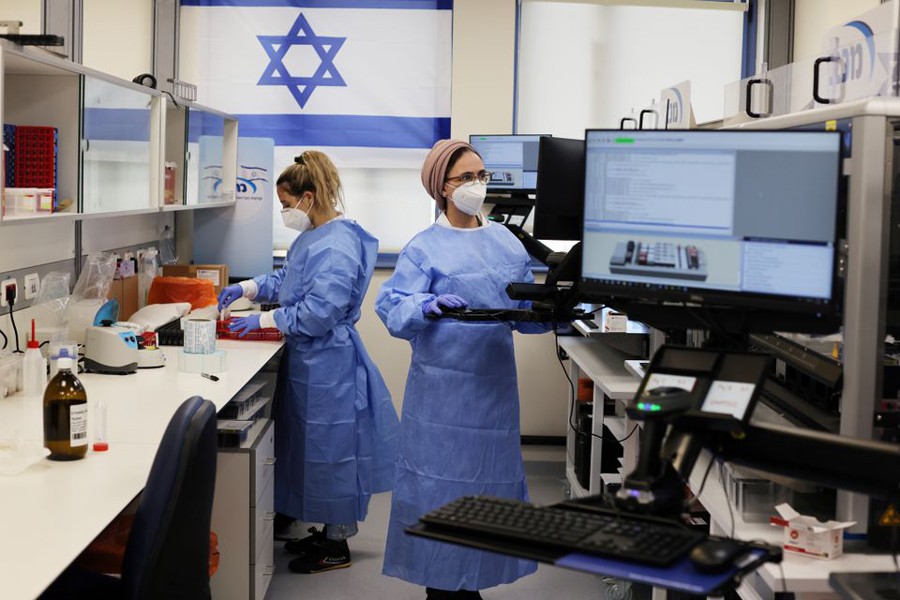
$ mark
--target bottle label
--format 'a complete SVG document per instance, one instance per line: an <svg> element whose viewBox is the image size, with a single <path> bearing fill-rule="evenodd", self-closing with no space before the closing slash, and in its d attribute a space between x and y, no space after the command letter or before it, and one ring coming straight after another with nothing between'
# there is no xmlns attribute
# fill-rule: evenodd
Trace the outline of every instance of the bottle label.
<svg viewBox="0 0 900 600"><path fill-rule="evenodd" d="M84 446L88 444L87 435L87 419L88 407L87 403L83 403L70 406L70 445L73 447Z"/></svg>

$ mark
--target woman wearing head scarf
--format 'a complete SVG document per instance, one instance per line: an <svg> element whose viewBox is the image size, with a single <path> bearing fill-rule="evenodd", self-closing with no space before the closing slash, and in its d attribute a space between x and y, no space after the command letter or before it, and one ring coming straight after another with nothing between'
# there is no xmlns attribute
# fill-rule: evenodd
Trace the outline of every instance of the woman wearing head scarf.
<svg viewBox="0 0 900 600"><path fill-rule="evenodd" d="M275 506L277 512L305 522L324 523L323 530L310 529L312 536L286 543L287 551L300 555L288 564L291 572L312 573L350 566L351 560L347 538L357 533L357 522L365 519L371 494L390 490L399 428L396 412L383 379L367 353L354 323L360 319L360 308L374 270L378 241L353 221L341 215L341 184L337 169L324 153L307 150L279 175L277 189L285 225L300 232L289 249L283 269L229 286L219 294L220 309L242 297L281 304L278 309L232 320L231 329L242 334L259 328L276 327L285 334L285 349L280 366L274 406L276 431Z"/></svg>
<svg viewBox="0 0 900 600"><path fill-rule="evenodd" d="M529 257L518 239L504 227L486 220L480 211L490 176L475 148L462 141L442 140L435 144L422 167L422 183L443 212L433 225L416 235L400 253L393 275L384 283L376 301L376 311L393 336L411 341L412 359L404 396L399 450L383 573L425 586L428 600L448 598L480 598L479 590L510 582L535 571L536 563L407 535L403 530L417 523L420 516L464 495L485 495L525 500L527 495L520 444L519 411L512 328L531 333L547 331L546 326L530 323L478 322L431 318L447 308L515 308L527 305L511 300L504 291L509 282L533 282Z"/></svg>

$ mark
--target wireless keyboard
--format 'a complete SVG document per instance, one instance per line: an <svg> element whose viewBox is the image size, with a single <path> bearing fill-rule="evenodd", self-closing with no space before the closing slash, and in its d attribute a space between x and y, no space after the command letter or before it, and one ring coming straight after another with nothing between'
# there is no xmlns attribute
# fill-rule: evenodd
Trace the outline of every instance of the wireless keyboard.
<svg viewBox="0 0 900 600"><path fill-rule="evenodd" d="M617 243L610 259L610 272L618 274L653 276L703 281L708 277L706 256L704 252L694 245L684 245L667 242L658 242L650 243L631 240Z"/></svg>
<svg viewBox="0 0 900 600"><path fill-rule="evenodd" d="M515 542L557 548L565 551L598 554L618 559L664 566L684 557L696 545L707 538L704 534L689 529L675 522L592 507L588 510L557 506L539 507L520 501L480 496L463 497L425 515L420 520L428 526L451 531L475 533L494 536Z"/></svg>

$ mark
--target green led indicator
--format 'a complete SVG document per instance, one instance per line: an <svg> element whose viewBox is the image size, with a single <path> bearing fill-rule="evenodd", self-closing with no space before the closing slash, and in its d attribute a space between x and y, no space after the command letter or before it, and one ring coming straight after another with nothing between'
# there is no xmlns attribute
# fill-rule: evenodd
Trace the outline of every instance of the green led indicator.
<svg viewBox="0 0 900 600"><path fill-rule="evenodd" d="M631 144L635 143L635 139L633 138L615 138L615 143L620 144Z"/></svg>

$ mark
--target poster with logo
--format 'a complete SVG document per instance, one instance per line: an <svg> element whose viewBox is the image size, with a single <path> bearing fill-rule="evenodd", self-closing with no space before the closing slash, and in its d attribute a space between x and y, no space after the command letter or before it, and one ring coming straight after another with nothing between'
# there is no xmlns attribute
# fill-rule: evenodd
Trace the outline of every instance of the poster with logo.
<svg viewBox="0 0 900 600"><path fill-rule="evenodd" d="M662 90L660 96L661 111L665 116L665 129L690 129L696 126L694 115L691 103L691 81L684 81Z"/></svg>
<svg viewBox="0 0 900 600"><path fill-rule="evenodd" d="M822 56L836 59L818 64L819 86L818 93L821 97L839 102L875 96L891 95L894 81L897 77L898 27L900 4L895 1L883 4L842 25L826 31L822 39Z"/></svg>
<svg viewBox="0 0 900 600"><path fill-rule="evenodd" d="M193 239L194 261L199 264L228 264L230 278L248 278L273 271L272 247L273 215L275 203L273 164L274 158L274 141L269 138L248 138L240 137L238 141L238 159L235 206L194 211L194 235ZM210 178L205 182L211 193L217 193L222 183L221 178L217 181L210 170Z"/></svg>

